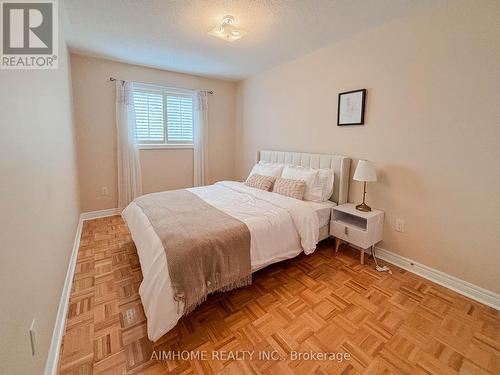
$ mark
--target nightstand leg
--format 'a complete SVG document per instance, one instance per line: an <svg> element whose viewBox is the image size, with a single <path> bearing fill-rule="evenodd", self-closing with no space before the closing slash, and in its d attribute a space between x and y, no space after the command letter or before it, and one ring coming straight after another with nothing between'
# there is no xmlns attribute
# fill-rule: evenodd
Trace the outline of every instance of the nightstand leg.
<svg viewBox="0 0 500 375"><path fill-rule="evenodd" d="M361 265L365 264L364 263L364 252L366 250L362 248L361 250L360 261Z"/></svg>
<svg viewBox="0 0 500 375"><path fill-rule="evenodd" d="M342 241L338 238L336 238L335 241L335 254L337 254L340 244L341 246Z"/></svg>

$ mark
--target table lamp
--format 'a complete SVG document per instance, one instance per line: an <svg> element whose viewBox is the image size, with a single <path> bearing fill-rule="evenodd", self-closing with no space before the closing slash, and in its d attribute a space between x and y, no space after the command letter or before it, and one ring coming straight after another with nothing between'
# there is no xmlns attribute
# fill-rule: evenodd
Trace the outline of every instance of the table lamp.
<svg viewBox="0 0 500 375"><path fill-rule="evenodd" d="M371 207L370 207L365 203L366 189L366 182L373 182L377 181L377 178L375 170L373 166L370 161L364 160L359 160L353 177L353 180L364 182L363 202L355 207L357 210L367 212L371 211Z"/></svg>

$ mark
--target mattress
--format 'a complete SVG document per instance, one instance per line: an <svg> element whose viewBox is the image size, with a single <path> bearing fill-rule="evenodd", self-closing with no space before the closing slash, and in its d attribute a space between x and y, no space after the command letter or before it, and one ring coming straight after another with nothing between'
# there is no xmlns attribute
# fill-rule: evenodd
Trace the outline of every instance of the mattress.
<svg viewBox="0 0 500 375"><path fill-rule="evenodd" d="M328 201L324 202L309 202L312 208L316 213L319 221L319 228L329 225L330 220L331 210L332 207L336 206L336 203L331 201Z"/></svg>

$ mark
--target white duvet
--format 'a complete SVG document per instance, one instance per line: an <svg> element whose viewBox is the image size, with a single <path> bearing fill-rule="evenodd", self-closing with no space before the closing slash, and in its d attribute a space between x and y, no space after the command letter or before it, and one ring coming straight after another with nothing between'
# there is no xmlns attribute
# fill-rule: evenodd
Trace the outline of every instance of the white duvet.
<svg viewBox="0 0 500 375"><path fill-rule="evenodd" d="M247 224L251 237L251 264L253 272L275 262L294 257L303 251L307 254L312 253L317 246L319 229L318 217L309 203L286 197L277 194L248 187L239 182L225 181L208 186L188 189L209 204ZM122 215L128 226L138 251L143 277L139 292L147 318L148 338L154 342L175 326L182 315L178 311L168 271L166 256L161 242L151 225L148 219L139 206L133 202L123 211Z"/></svg>

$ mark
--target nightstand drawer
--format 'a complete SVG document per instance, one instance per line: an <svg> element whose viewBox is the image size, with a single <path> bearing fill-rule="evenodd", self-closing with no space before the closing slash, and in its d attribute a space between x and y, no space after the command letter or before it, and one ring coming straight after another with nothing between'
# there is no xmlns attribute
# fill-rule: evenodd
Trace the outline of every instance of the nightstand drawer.
<svg viewBox="0 0 500 375"><path fill-rule="evenodd" d="M367 242L368 233L362 230L338 221L330 221L330 234L337 238L353 244L354 245L364 248L368 247Z"/></svg>

